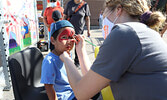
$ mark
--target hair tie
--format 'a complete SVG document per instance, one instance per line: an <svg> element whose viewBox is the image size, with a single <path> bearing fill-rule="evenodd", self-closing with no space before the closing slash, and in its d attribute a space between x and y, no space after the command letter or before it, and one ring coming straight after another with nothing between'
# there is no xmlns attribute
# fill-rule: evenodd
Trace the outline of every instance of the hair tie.
<svg viewBox="0 0 167 100"><path fill-rule="evenodd" d="M149 11L145 12L142 16L141 14L140 21L140 22L145 24L150 17L152 13L151 11Z"/></svg>

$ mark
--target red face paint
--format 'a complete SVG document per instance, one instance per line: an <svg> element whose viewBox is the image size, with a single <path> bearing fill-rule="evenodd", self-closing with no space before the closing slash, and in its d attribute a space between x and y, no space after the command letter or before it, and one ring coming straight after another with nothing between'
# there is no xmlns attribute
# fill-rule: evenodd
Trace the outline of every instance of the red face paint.
<svg viewBox="0 0 167 100"><path fill-rule="evenodd" d="M58 38L59 41L71 39L73 39L73 36L75 32L72 30L68 28L67 28L63 30L60 34Z"/></svg>

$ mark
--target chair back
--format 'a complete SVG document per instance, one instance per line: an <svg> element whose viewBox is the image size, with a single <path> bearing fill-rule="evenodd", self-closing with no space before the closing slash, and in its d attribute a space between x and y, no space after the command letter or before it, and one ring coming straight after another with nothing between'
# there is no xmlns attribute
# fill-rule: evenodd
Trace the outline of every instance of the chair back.
<svg viewBox="0 0 167 100"><path fill-rule="evenodd" d="M39 49L35 47L31 47L16 53L10 56L9 56L8 60L9 64L9 68L11 76L12 83L14 95L15 96L15 100L48 100L47 93L46 95L45 89L43 84L40 84L41 74L41 67L43 59L43 56Z"/></svg>

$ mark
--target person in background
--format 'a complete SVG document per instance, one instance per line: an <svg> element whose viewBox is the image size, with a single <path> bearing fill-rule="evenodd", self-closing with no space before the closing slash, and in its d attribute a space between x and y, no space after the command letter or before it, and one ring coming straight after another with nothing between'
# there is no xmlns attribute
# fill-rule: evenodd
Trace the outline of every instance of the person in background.
<svg viewBox="0 0 167 100"><path fill-rule="evenodd" d="M75 65L69 56L67 51L60 55L60 59L65 63L67 74L70 84L73 89L75 95L78 100L87 100L100 91L109 84L113 93L115 100L167 100L166 90L167 92L167 45L160 36L159 33L140 22L139 17L149 10L146 0L107 0L105 10L104 12L109 21L112 23L115 21L115 24L112 29L110 33L104 41L94 62L93 65L91 65L85 50L85 44L84 39L81 35L77 36L78 41L76 47L77 52L80 63L82 73L85 72L84 76L81 76L75 66Z"/></svg>
<svg viewBox="0 0 167 100"><path fill-rule="evenodd" d="M50 6L45 9L43 15L43 19L44 25L48 28L49 34L48 32L48 36L50 36L50 26L52 22L53 24L54 20L52 19L52 15L53 11L57 10L60 11L62 16L63 16L64 9L61 7L56 5L57 1L58 0L50 0ZM50 37L49 38L50 40Z"/></svg>
<svg viewBox="0 0 167 100"><path fill-rule="evenodd" d="M61 12L57 10L53 11L53 13L52 13L52 18L54 21L55 24L57 21L59 21L63 19L62 15L61 15ZM50 50L52 51L54 49L54 46L52 44L49 44ZM49 37L51 37L50 35ZM50 34L51 35L51 34ZM49 39L50 40L50 39ZM49 43L50 43L50 42Z"/></svg>
<svg viewBox="0 0 167 100"><path fill-rule="evenodd" d="M54 21L55 22L62 20L63 20L63 18L60 11L56 10L54 12L53 10L52 17L52 18Z"/></svg>
<svg viewBox="0 0 167 100"><path fill-rule="evenodd" d="M98 20L99 24L99 28L102 29L103 16L103 10L101 10L99 16Z"/></svg>
<svg viewBox="0 0 167 100"><path fill-rule="evenodd" d="M70 21L74 27L75 29L75 31L77 35L79 34L83 34L84 30L85 23L86 23L87 29L87 36L90 37L90 17L91 13L90 15L89 5L83 0L70 0L65 7L64 12L64 19L66 19ZM78 57L76 51L75 52L75 60L74 60L77 67L79 67L79 62Z"/></svg>
<svg viewBox="0 0 167 100"><path fill-rule="evenodd" d="M42 82L45 86L45 87L49 100L76 100L75 96L69 84L65 68L63 62L60 60L59 55L63 53L65 51L69 52L73 47L74 43L74 38L73 38L75 33L74 28L72 24L66 20L61 20L51 24L51 36L50 41L53 47L49 47L52 48L51 52L45 57L42 63L41 80L41 84Z"/></svg>

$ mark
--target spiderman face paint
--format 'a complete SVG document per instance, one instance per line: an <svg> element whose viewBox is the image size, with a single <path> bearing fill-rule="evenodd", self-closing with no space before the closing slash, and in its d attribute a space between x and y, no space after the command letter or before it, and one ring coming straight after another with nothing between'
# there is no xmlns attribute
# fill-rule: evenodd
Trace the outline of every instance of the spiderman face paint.
<svg viewBox="0 0 167 100"><path fill-rule="evenodd" d="M58 38L58 39L61 43L62 40L66 40L73 39L74 34L75 34L74 30L72 30L68 28L67 28L63 30L60 34Z"/></svg>

